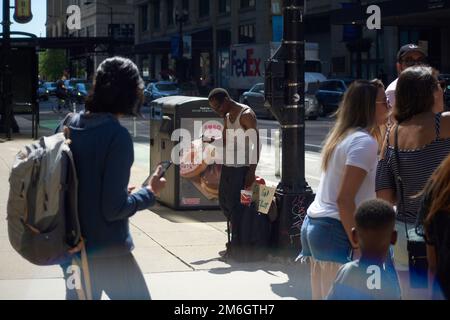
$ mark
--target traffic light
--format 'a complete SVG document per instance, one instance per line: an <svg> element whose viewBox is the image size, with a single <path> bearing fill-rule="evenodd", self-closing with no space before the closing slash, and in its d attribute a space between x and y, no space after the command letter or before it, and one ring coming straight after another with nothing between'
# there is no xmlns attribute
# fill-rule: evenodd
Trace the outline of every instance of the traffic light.
<svg viewBox="0 0 450 320"><path fill-rule="evenodd" d="M14 15L13 17L16 22L21 24L25 24L31 21L33 17L31 7L31 0L15 0L15 8Z"/></svg>

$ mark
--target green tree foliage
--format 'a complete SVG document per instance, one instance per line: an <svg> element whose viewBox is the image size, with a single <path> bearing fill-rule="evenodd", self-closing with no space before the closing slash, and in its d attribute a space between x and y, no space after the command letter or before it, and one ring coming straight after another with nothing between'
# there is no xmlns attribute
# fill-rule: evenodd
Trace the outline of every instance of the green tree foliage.
<svg viewBox="0 0 450 320"><path fill-rule="evenodd" d="M65 68L67 67L66 62L66 55L65 50L55 49L48 49L45 51L39 53L39 72L41 79L45 79L49 81L54 81L60 78L63 74Z"/></svg>

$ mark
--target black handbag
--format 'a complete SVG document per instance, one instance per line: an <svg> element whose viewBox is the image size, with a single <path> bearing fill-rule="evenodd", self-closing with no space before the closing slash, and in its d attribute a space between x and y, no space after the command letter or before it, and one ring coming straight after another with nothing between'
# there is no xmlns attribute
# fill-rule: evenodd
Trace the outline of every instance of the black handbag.
<svg viewBox="0 0 450 320"><path fill-rule="evenodd" d="M416 227L409 229L405 218L405 226L407 241L407 245L409 269L409 274L410 284L412 288L428 288L428 265L425 239L417 233L417 229ZM394 151L395 155L395 160L397 164L397 169L398 175L396 176L396 180L399 192L399 195L397 203L397 209L399 214L404 213L404 201L403 184L400 167L398 143L398 133L399 125L397 125L395 132L395 147Z"/></svg>

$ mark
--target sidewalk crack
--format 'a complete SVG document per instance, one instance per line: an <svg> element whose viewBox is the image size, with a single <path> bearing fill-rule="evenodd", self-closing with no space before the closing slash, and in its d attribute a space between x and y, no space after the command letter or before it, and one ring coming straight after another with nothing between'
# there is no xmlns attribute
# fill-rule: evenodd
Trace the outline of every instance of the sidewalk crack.
<svg viewBox="0 0 450 320"><path fill-rule="evenodd" d="M190 265L190 264L185 261L169 250L160 243L157 241L152 237L145 231L138 226L132 222L130 220L130 224L134 226L137 229L148 237L157 244L164 250L189 268L192 270L190 271L196 271L196 269Z"/></svg>

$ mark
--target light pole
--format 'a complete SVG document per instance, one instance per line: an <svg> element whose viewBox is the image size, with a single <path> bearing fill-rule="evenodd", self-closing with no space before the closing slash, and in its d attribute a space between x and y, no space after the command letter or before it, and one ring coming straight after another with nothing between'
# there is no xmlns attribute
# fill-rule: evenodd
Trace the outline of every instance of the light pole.
<svg viewBox="0 0 450 320"><path fill-rule="evenodd" d="M185 75L184 56L183 30L183 24L188 21L189 16L188 11L184 9L180 11L178 7L175 10L175 15L174 13L176 23L180 24L179 25L179 44L177 64L177 77L180 83L184 82Z"/></svg>
<svg viewBox="0 0 450 320"><path fill-rule="evenodd" d="M282 45L266 65L266 103L268 103L273 114L280 123L282 136L282 177L276 193L279 211L278 228L278 247L282 253L291 256L300 250L300 229L308 207L314 197L312 190L305 179L305 142L304 63L305 55L303 15L304 11L304 0L283 0L283 9L284 25Z"/></svg>
<svg viewBox="0 0 450 320"><path fill-rule="evenodd" d="M3 127L5 131L7 140L11 139L11 129L13 119L12 104L11 105L12 91L11 78L12 76L10 66L11 38L11 31L10 27L11 23L10 18L10 0L3 0L3 18L2 23L3 27L2 42L2 85L1 89L2 89L1 99L2 103L2 113Z"/></svg>
<svg viewBox="0 0 450 320"><path fill-rule="evenodd" d="M99 4L104 6L110 10L110 23L108 33L109 38L110 38L109 50L109 55L112 56L114 55L113 41L114 39L112 30L113 26L113 7L106 3L95 1L97 2L90 1L86 1L85 0L84 5L97 4Z"/></svg>

